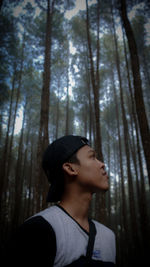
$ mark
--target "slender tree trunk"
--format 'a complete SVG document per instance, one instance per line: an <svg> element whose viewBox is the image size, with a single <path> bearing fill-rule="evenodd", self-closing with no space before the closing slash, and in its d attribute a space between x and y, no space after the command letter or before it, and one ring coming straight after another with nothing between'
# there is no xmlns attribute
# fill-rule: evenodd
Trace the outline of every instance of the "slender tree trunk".
<svg viewBox="0 0 150 267"><path fill-rule="evenodd" d="M108 130L107 128L107 163L108 169L107 174L108 172L108 177L110 177L111 162L110 157L111 159L110 144L110 136L108 128L109 130L110 128L110 110L108 109L106 121ZM108 217L107 222L108 226L111 226L111 181L109 180L110 181L109 184L109 191L107 193L107 203L108 201L107 207L108 211L107 214L108 212ZM109 92L107 88L107 104L109 107Z"/></svg>
<svg viewBox="0 0 150 267"><path fill-rule="evenodd" d="M67 95L66 108L66 129L65 132L67 136L69 133L69 89L67 85Z"/></svg>
<svg viewBox="0 0 150 267"><path fill-rule="evenodd" d="M15 124L17 112L19 101L21 87L22 79L23 68L24 58L24 42L23 40L21 55L20 69L19 73L18 82L18 85L16 95L16 99L14 115L12 133L10 139L10 143L8 147L8 153L6 161L7 160L5 167L6 166L7 166L5 170L5 175L3 189L2 202L1 206L4 202L5 203L5 207L9 201L10 193L11 189L9 187L9 176L11 168L12 151L14 134ZM3 213L3 218L2 222L3 228L3 233L5 237L5 229L7 233L6 227L7 229L8 219L7 222ZM4 208L8 209L8 206ZM6 193L10 192L9 193L9 194ZM24 40L24 38L22 39ZM6 215L6 212L5 213Z"/></svg>
<svg viewBox="0 0 150 267"><path fill-rule="evenodd" d="M144 89L143 94L145 106L145 108L147 112L147 118L149 118L150 114L150 107L149 109L150 105L150 79L149 66L147 61L149 60L147 56L146 55L145 51L143 51L141 57L142 57L141 60L143 67L143 77L142 81L145 80L145 89L143 88ZM149 123L149 120L148 121ZM150 124L149 125L150 127Z"/></svg>
<svg viewBox="0 0 150 267"><path fill-rule="evenodd" d="M90 31L89 27L89 16L88 5L88 1L86 0L87 20L86 18L87 34L88 44L89 54L91 73L91 79L93 91L94 99L95 118L96 126L96 148L98 155L98 157L102 160L103 160L102 147L101 142L100 123L100 118L99 99L99 15L98 15L97 30L97 54L96 73L96 77L95 74L94 68L93 55L91 45ZM98 14L99 14L99 8L98 9ZM99 6L99 4L97 5Z"/></svg>
<svg viewBox="0 0 150 267"><path fill-rule="evenodd" d="M34 137L32 134L31 142L31 146L30 159L30 163L29 184L28 186L29 190L29 197L28 208L27 210L29 215L28 217L32 214L34 213L34 176L35 170L34 161L35 163L34 156L34 147L35 143L34 141Z"/></svg>
<svg viewBox="0 0 150 267"><path fill-rule="evenodd" d="M28 157L30 144L29 144L31 128L31 122L30 120L26 126L27 132L25 136L25 148L23 162L22 172L22 176L24 187L23 189L25 189L24 198L22 205L22 215L24 221L28 216L27 215L27 202L30 197L30 189L28 188L30 177L30 173L29 169L30 169L28 165Z"/></svg>
<svg viewBox="0 0 150 267"><path fill-rule="evenodd" d="M87 58L86 67L86 84L88 96L88 102L89 110L88 114L89 120L88 130L89 134L89 140L91 144L92 138L92 113L93 113L92 108L91 92L91 82L89 69L89 65L88 52L87 55L86 60ZM88 46L87 49L88 51Z"/></svg>
<svg viewBox="0 0 150 267"><path fill-rule="evenodd" d="M3 153L1 164L1 168L0 183L0 211L1 211L2 199L3 194L5 191L6 190L5 185L7 184L6 182L6 178L8 158L9 142L10 127L12 116L12 111L13 99L15 87L16 75L16 67L14 64L14 71L12 83L12 87L10 101L9 112L7 128L7 132L6 135L4 148ZM1 215L1 212L0 213Z"/></svg>
<svg viewBox="0 0 150 267"><path fill-rule="evenodd" d="M145 78L147 81L147 85L149 88L150 90L150 81L149 66L147 60L146 54L145 51L142 51L142 60L144 72ZM148 94L148 99L150 96L150 94Z"/></svg>
<svg viewBox="0 0 150 267"><path fill-rule="evenodd" d="M121 15L123 22L123 23L128 41L129 48L131 60L132 71L133 75L134 89L134 94L136 106L136 110L138 119L141 136L146 162L148 172L149 182L149 186L150 184L150 134L148 122L146 114L144 102L143 97L142 86L140 72L139 59L138 55L137 48L133 32L127 14L126 6L126 2L125 0L121 0Z"/></svg>
<svg viewBox="0 0 150 267"><path fill-rule="evenodd" d="M51 43L52 21L52 17L53 13L54 1L47 0L47 14L46 29L45 50L44 68L43 77L43 86L41 96L41 105L40 120L39 135L37 149L37 158L36 179L36 210L39 211L45 203L46 201L46 194L43 199L42 196L42 192L48 191L47 186L48 188L48 184L41 167L41 162L43 153L49 142L48 130L49 114L49 106L50 98L49 100L50 90L50 78L51 74L50 70L51 62ZM43 179L43 188L41 185L41 179Z"/></svg>
<svg viewBox="0 0 150 267"><path fill-rule="evenodd" d="M58 82L57 87L58 85L57 92L57 96L56 111L56 121L55 126L56 124L56 130L55 139L59 138L58 137L58 133L59 121L59 108L60 98L59 100L60 95L59 97L60 91L60 81L58 78Z"/></svg>
<svg viewBox="0 0 150 267"><path fill-rule="evenodd" d="M87 137L87 127L88 129L87 124L88 120L87 117L88 111L88 107L86 101L85 102L83 110L83 115L84 129L84 136Z"/></svg>
<svg viewBox="0 0 150 267"><path fill-rule="evenodd" d="M122 206L122 210L121 208L122 214L122 240L124 249L123 250L123 257L122 261L126 261L126 260L128 253L128 248L127 243L131 243L130 238L130 234L131 236L130 230L128 226L127 213L127 208L125 192L125 177L123 167L122 147L121 138L120 127L119 112L117 96L115 84L114 75L112 71L111 70L111 75L113 83L113 88L115 107L115 111L117 123L117 133L119 144L119 160L120 170L121 188L121 193L122 199L121 197ZM127 234L128 232L128 236L127 238ZM111 69L113 69L112 67Z"/></svg>
<svg viewBox="0 0 150 267"><path fill-rule="evenodd" d="M23 119L22 124L21 134L20 137L18 151L18 155L16 167L15 180L15 184L14 201L15 199L14 206L14 210L12 222L12 226L15 230L16 227L18 227L20 220L21 209L22 195L22 187L23 181L21 173L22 168L23 152L23 140L24 128L26 112L26 102L24 109Z"/></svg>
<svg viewBox="0 0 150 267"><path fill-rule="evenodd" d="M136 253L139 249L139 241L138 228L136 214L135 206L135 202L133 186L133 179L131 169L130 159L129 142L128 143L129 138L129 134L128 127L125 110L125 106L124 101L122 84L120 68L120 61L118 51L118 47L116 35L115 30L115 26L113 16L113 14L112 13L114 37L116 54L116 63L119 81L120 97L121 102L121 106L123 125L124 137L125 149L127 164L127 174L128 180L129 198L129 202L131 221L131 228L133 239L132 238L133 250L133 255L132 253L133 259L135 255L134 254L136 250Z"/></svg>
<svg viewBox="0 0 150 267"><path fill-rule="evenodd" d="M88 1L89 0L86 0L86 22L87 36L89 55L91 74L91 81L93 90L94 100L95 120L96 132L95 147L98 157L102 162L103 160L102 147L101 139L100 122L100 117L99 98L99 84L99 52L100 48L99 47L99 36L100 12L100 7L99 0L97 0L97 48L96 69L96 76L95 73L94 68L93 55L91 45L90 31L89 20ZM96 195L96 211L97 209L96 215L96 219L102 221L100 222L106 223L106 214L105 199L105 195L106 194L102 193Z"/></svg>
<svg viewBox="0 0 150 267"><path fill-rule="evenodd" d="M23 66L24 58L23 60L24 55L22 53L21 66L21 67L19 75L18 88L17 86L16 100L14 112L13 119L13 125L10 141L8 156L8 163L7 167L6 180L7 182L9 178L9 174L11 169L11 160L12 150L14 135L15 125L17 113L19 102L20 94L22 79L23 70ZM23 51L24 49L24 43L23 45ZM8 186L8 183L7 184Z"/></svg>
<svg viewBox="0 0 150 267"><path fill-rule="evenodd" d="M86 85L88 86L87 89L88 87L88 92L89 106L89 140L91 144L92 138L92 122L93 124L92 119L92 109L91 94L91 89L90 84Z"/></svg>
<svg viewBox="0 0 150 267"><path fill-rule="evenodd" d="M68 135L69 133L69 55L70 57L69 48L69 42L67 48L68 49L67 54L68 54L67 57L68 62L67 63L67 94L66 109L66 125L65 134Z"/></svg>
<svg viewBox="0 0 150 267"><path fill-rule="evenodd" d="M131 113L133 118L135 129L136 135L136 139L137 153L139 165L140 173L140 181L138 180L136 180L137 185L137 189L138 197L137 195L139 209L140 215L140 220L139 218L141 230L143 242L143 248L148 247L149 237L150 239L149 220L148 215L147 204L145 188L144 176L143 171L141 155L140 143L139 138L138 123L136 115L134 98L133 96L131 83L130 79L129 66L127 57L126 44L125 45L124 30L123 33L123 38L125 54L125 58L127 71L128 84L131 101ZM136 155L134 155L135 149L135 147L132 152L134 160L135 169L136 169L137 163L135 159Z"/></svg>

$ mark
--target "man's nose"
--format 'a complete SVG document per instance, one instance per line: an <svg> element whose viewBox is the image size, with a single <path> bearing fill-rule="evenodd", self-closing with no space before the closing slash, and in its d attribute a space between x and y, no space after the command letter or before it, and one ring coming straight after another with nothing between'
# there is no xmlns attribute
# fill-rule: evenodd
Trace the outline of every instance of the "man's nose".
<svg viewBox="0 0 150 267"><path fill-rule="evenodd" d="M102 161L102 168L105 169L105 165Z"/></svg>
<svg viewBox="0 0 150 267"><path fill-rule="evenodd" d="M100 167L105 169L105 164L101 161L99 160Z"/></svg>

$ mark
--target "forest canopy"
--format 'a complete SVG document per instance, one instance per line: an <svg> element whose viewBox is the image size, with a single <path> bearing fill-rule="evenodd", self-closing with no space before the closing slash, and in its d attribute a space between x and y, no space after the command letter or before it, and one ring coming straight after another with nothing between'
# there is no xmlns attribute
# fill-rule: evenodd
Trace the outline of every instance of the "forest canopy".
<svg viewBox="0 0 150 267"><path fill-rule="evenodd" d="M150 248L149 242L150 234L150 211L149 207L150 199L149 195L150 190L150 79L150 4L148 0L143 1L137 0L90 0L43 0L19 0L0 0L0 7L0 147L0 226L1 246L3 246L7 238L25 219L47 206L46 199L49 185L41 167L42 154L48 144L57 138L67 134L81 135L87 137L97 153L98 158L104 161L109 175L110 190L105 194L94 194L90 211L90 216L110 227L116 233L117 249L117 266L128 266L129 261L138 262L135 256L141 254L142 260Z"/></svg>

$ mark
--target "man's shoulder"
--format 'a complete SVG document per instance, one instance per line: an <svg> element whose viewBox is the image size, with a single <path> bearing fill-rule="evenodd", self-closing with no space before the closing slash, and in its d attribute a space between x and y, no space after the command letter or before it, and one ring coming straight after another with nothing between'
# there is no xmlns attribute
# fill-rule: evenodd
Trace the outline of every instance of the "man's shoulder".
<svg viewBox="0 0 150 267"><path fill-rule="evenodd" d="M6 249L10 254L12 258L12 262L14 263L14 266L20 266L20 262L25 261L23 262L23 266L27 266L29 262L34 266L39 265L39 264L43 266L44 265L51 264L48 266L53 266L54 259L56 254L56 240L55 233L52 227L42 216L38 215L37 216L33 216L24 221L24 223L19 226L8 242ZM49 251L51 251L50 255Z"/></svg>
<svg viewBox="0 0 150 267"><path fill-rule="evenodd" d="M103 224L102 224L99 222L95 220L93 220L94 223L96 227L96 230L102 234L102 235L109 236L109 237L114 239L115 237L115 233L112 231L114 230L112 230Z"/></svg>
<svg viewBox="0 0 150 267"><path fill-rule="evenodd" d="M53 240L55 243L55 234L53 229L50 223L41 216L39 215L26 219L23 224L20 225L16 232L16 238L22 239L20 238L22 238L28 242L33 242L37 241L38 243L41 239L41 242L45 241L49 242L49 240Z"/></svg>
<svg viewBox="0 0 150 267"><path fill-rule="evenodd" d="M45 217L51 215L52 216L57 214L59 210L56 205L52 205L54 206L51 206L42 210L35 214L31 217L30 216L31 219L35 217L40 216L44 218Z"/></svg>
<svg viewBox="0 0 150 267"><path fill-rule="evenodd" d="M23 224L21 224L17 231L19 234L22 233L26 236L26 233L28 237L30 233L31 236L36 236L38 232L38 236L40 236L40 233L43 237L45 233L46 237L47 236L48 232L51 237L55 235L54 232L52 225L51 225L49 220L47 220L47 214L49 214L49 217L53 217L53 214L50 212L54 209L48 208L41 211L26 219Z"/></svg>
<svg viewBox="0 0 150 267"><path fill-rule="evenodd" d="M38 228L42 227L40 228L49 228L50 226L48 222L46 221L44 217L39 214L36 215L35 213L35 215L25 220L23 224L20 227L20 229L25 228L30 229L34 228L32 229L36 229L36 227Z"/></svg>
<svg viewBox="0 0 150 267"><path fill-rule="evenodd" d="M41 217L50 224L52 224L59 220L59 218L61 215L60 209L55 205L53 206L51 206L43 210L38 213L37 213L30 218L31 219L33 219L37 217Z"/></svg>

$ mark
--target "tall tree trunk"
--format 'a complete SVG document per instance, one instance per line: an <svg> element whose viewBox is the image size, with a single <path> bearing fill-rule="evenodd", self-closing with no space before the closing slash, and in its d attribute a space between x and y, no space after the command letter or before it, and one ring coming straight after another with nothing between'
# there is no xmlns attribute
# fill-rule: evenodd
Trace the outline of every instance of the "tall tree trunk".
<svg viewBox="0 0 150 267"><path fill-rule="evenodd" d="M12 126L13 124L12 131L10 141L9 149L8 154L8 162L7 166L6 181L8 181L11 168L11 161L12 151L14 135L15 125L17 114L18 107L19 103L20 93L22 82L23 69L24 59L24 42L22 46L22 47L21 64L19 74L19 78L17 90L16 95L16 100L14 112L13 119L13 121ZM8 183L7 184L8 186Z"/></svg>
<svg viewBox="0 0 150 267"><path fill-rule="evenodd" d="M142 50L142 61L144 72L145 80L147 81L147 85L150 90L150 81L149 66L147 61L147 57L145 51L146 53L145 49L143 52ZM150 96L150 94L148 94L148 99Z"/></svg>
<svg viewBox="0 0 150 267"><path fill-rule="evenodd" d="M46 28L45 49L44 69L43 76L43 86L41 96L41 103L40 122L39 133L37 149L37 159L36 180L36 210L39 211L42 207L43 203L46 204L46 194L44 198L42 198L42 191L46 193L48 184L46 179L42 171L41 164L42 157L43 153L49 142L48 128L49 116L49 104L50 98L49 100L50 90L50 78L51 74L50 70L51 62L51 41L52 23L52 19L54 4L54 0L53 1L47 0L47 15ZM43 181L41 184L41 179L43 179ZM40 185L43 184L43 187Z"/></svg>
<svg viewBox="0 0 150 267"><path fill-rule="evenodd" d="M34 162L34 147L35 143L34 141L34 137L32 134L31 141L30 155L30 159L29 176L29 180L28 187L29 193L29 197L27 209L27 217L28 217L32 214L34 213L34 188L33 190L34 186L34 168L35 170L34 164L35 160Z"/></svg>
<svg viewBox="0 0 150 267"><path fill-rule="evenodd" d="M22 206L23 214L22 213L23 220L29 217L29 214L27 214L29 200L31 195L30 185L30 181L29 183L31 177L30 172L30 167L28 165L28 157L30 146L29 142L30 140L31 126L31 122L30 120L26 126L27 132L25 138L25 147L23 163L22 174L23 183L26 190L25 189L25 194ZM30 158L30 164L32 164L32 160ZM32 145L32 142L31 143Z"/></svg>
<svg viewBox="0 0 150 267"><path fill-rule="evenodd" d="M1 164L0 184L0 214L2 214L1 211L3 201L2 200L3 193L4 193L6 189L5 186L7 184L6 182L6 178L8 158L9 142L10 127L12 116L12 111L13 99L15 87L16 75L16 65L14 65L14 70L12 82L12 86L10 100L9 113L8 117L7 130L5 141L3 153Z"/></svg>
<svg viewBox="0 0 150 267"><path fill-rule="evenodd" d="M125 193L125 177L123 167L122 147L121 138L120 127L119 112L117 96L115 84L114 75L113 71L111 71L111 75L113 84L113 88L115 107L115 111L117 123L117 133L119 144L119 160L120 170L121 188L121 192L122 200L121 198L122 206L122 210L121 208L122 216L122 240L124 249L123 250L123 257L122 261L125 261L128 254L128 249L127 245L126 245L129 239L130 238L126 236L126 233L128 233L130 237L130 235L127 218L127 207ZM111 67L111 69L114 69L114 67Z"/></svg>
<svg viewBox="0 0 150 267"><path fill-rule="evenodd" d="M148 172L149 182L149 186L150 184L150 134L148 122L146 114L144 101L143 98L142 86L140 72L139 60L136 43L135 40L132 28L129 21L127 14L126 2L125 0L121 0L121 15L127 38L130 52L131 62L133 76L134 88L134 94L136 106L136 110L138 119L141 136L146 162Z"/></svg>
<svg viewBox="0 0 150 267"><path fill-rule="evenodd" d="M88 97L88 102L89 110L88 112L89 116L88 114L89 119L89 123L88 128L89 126L88 130L89 134L89 140L91 144L92 140L92 122L93 124L92 118L92 114L93 112L92 107L91 92L91 83L90 74L89 67L90 69L89 65L88 52L87 54L86 61L87 59L86 66L86 85ZM88 51L88 46L87 49Z"/></svg>
<svg viewBox="0 0 150 267"><path fill-rule="evenodd" d="M87 116L88 112L88 108L86 100L84 106L83 111L83 115L84 129L84 136L87 137L87 131L88 127L87 126L88 120Z"/></svg>
<svg viewBox="0 0 150 267"><path fill-rule="evenodd" d="M86 22L87 36L89 55L91 74L91 80L94 98L95 121L96 131L95 149L100 160L103 161L102 146L101 140L100 121L100 117L99 98L99 84L99 52L100 48L99 47L99 34L100 14L100 7L99 0L97 0L97 48L96 69L96 73L94 69L93 55L91 45L90 31L89 18L88 4L88 0L86 0ZM96 219L102 221L100 222L106 223L106 214L105 199L105 195L106 194L102 193L96 195Z"/></svg>
<svg viewBox="0 0 150 267"><path fill-rule="evenodd" d="M56 128L55 139L59 138L58 137L59 122L59 110L60 96L60 81L58 78L57 91L57 96L56 111L56 123L55 121Z"/></svg>
<svg viewBox="0 0 150 267"><path fill-rule="evenodd" d="M69 55L70 57L69 48L69 43L68 41L67 48L67 62L68 60L67 65L67 93L66 100L67 98L66 105L66 125L65 134L68 135L69 133Z"/></svg>
<svg viewBox="0 0 150 267"><path fill-rule="evenodd" d="M88 1L86 0L86 6L87 16L86 20L87 32L88 46L89 52L89 56L91 72L91 80L94 98L95 119L96 125L96 148L98 155L98 156L102 161L103 159L102 148L101 141L100 122L100 118L99 99L99 8L97 13L98 13L97 32L97 55L96 72L96 76L95 73L94 68L93 55L91 45L90 31L89 20ZM98 5L98 6L99 7L99 4ZM98 2L99 3L99 0Z"/></svg>
<svg viewBox="0 0 150 267"><path fill-rule="evenodd" d="M12 132L11 134L9 146L7 148L7 156L5 165L4 178L3 176L4 181L3 188L2 201L1 205L8 203L8 196L10 195L9 180L9 176L11 168L12 151L14 134L16 118L17 114L18 107L20 94L22 79L23 68L24 58L24 39L23 37L23 42L21 52L20 64L20 68L18 80L18 85L17 87L15 109L14 111ZM7 227L7 222L4 220L6 219L4 215L1 223L4 225L3 230L3 234L5 235L5 229L4 227ZM9 192L9 194L6 193Z"/></svg>
<svg viewBox="0 0 150 267"><path fill-rule="evenodd" d="M88 102L89 106L89 131L88 129L89 133L89 140L91 144L92 141L92 122L93 124L92 117L92 112L93 114L92 108L91 93L91 89L90 82L87 86L88 90L88 94L89 104Z"/></svg>
<svg viewBox="0 0 150 267"><path fill-rule="evenodd" d="M120 61L118 51L118 47L115 29L114 19L113 16L113 12L112 14L113 32L114 36L115 46L116 60L116 64L118 75L119 81L120 97L121 103L122 119L123 123L124 139L125 149L127 165L127 174L128 180L129 198L129 202L131 221L131 228L133 239L132 238L133 250L133 254L132 256L134 257L135 250L137 252L139 248L139 243L138 228L136 215L135 206L135 202L133 186L133 179L131 170L130 157L129 144L128 139L129 141L128 126L126 117L125 106L124 101L122 84L120 68Z"/></svg>
<svg viewBox="0 0 150 267"><path fill-rule="evenodd" d="M23 178L21 174L22 167L23 153L23 140L24 128L26 112L26 107L27 103L26 102L24 109L24 111L22 125L21 133L19 142L18 151L18 156L16 166L15 178L15 182L14 203L14 210L12 222L12 226L15 230L16 227L18 227L20 220L21 209L22 195L22 188L23 182L22 178Z"/></svg>
<svg viewBox="0 0 150 267"><path fill-rule="evenodd" d="M107 163L108 169L107 174L108 172L108 177L110 177L111 162L110 158L111 160L110 144L110 134L108 129L110 128L110 110L108 109L106 120L108 130L107 128L107 149L106 147L107 151ZM111 226L111 182L109 182L109 190L107 194L107 203L108 201L107 207L107 211L108 217L107 222L108 226ZM109 105L109 91L107 88L106 94L107 100L106 100L107 102L108 107Z"/></svg>
<svg viewBox="0 0 150 267"><path fill-rule="evenodd" d="M125 55L125 58L127 73L128 82L129 92L131 100L131 112L133 119L135 128L136 136L137 155L139 164L140 174L140 181L137 180L137 187L138 197L137 195L139 205L140 217L139 221L140 221L141 230L143 242L143 248L148 247L149 238L150 238L149 222L147 206L147 202L145 188L145 184L143 171L141 155L140 143L139 138L138 123L136 114L135 105L133 94L133 92L130 79L129 66L127 56L127 52L124 35L124 30L123 32L123 39ZM137 164L134 159L134 161L135 169ZM132 152L133 155L135 151L135 147Z"/></svg>

